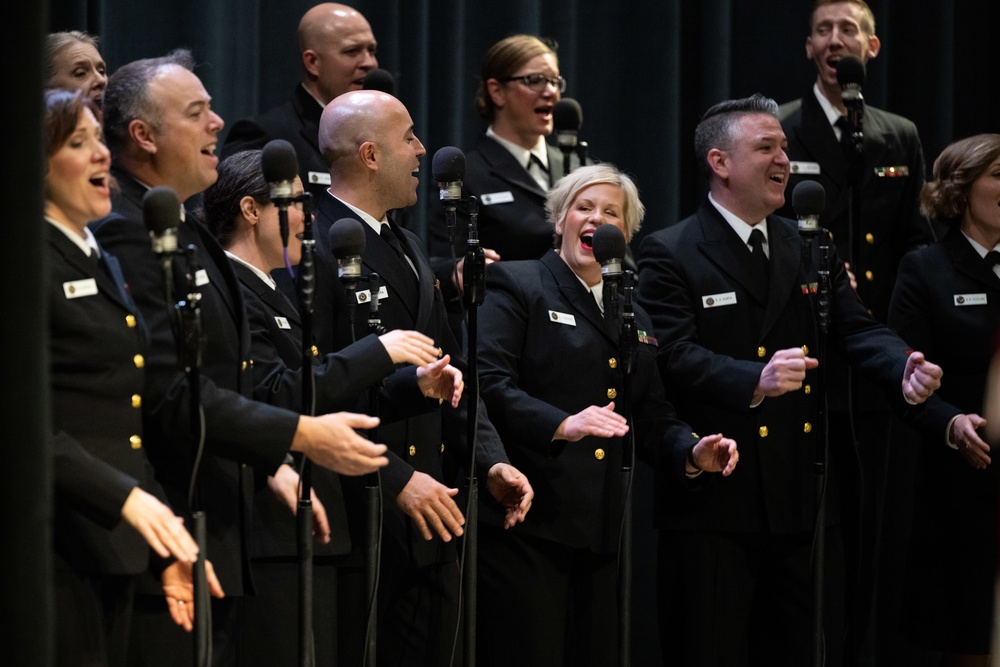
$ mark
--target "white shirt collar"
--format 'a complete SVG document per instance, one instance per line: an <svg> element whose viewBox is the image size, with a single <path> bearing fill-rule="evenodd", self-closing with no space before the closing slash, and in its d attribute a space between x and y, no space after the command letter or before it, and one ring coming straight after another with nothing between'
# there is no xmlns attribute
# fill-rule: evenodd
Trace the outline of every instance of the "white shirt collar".
<svg viewBox="0 0 1000 667"><path fill-rule="evenodd" d="M83 253L88 257L92 256L92 253L96 253L100 258L100 252L95 238L88 227L84 227L84 232L85 238L81 238L76 231L51 218L46 216L45 219L63 233L80 248Z"/></svg>
<svg viewBox="0 0 1000 667"><path fill-rule="evenodd" d="M247 262L240 257L226 250L225 253L231 260L235 261L251 270L256 275L274 291L276 288L276 284L272 277L257 267Z"/></svg>
<svg viewBox="0 0 1000 667"><path fill-rule="evenodd" d="M491 126L487 128L486 135L490 137L496 141L510 152L520 165L524 167L528 164L529 156L533 154L538 158L547 169L549 168L548 155L546 142L544 136L540 136L536 144L530 149L526 149L515 143L501 137L496 134Z"/></svg>
<svg viewBox="0 0 1000 667"><path fill-rule="evenodd" d="M836 124L839 119L843 117L839 110L823 95L817 83L813 84L813 91L827 119L831 126L838 141L841 139L842 131Z"/></svg>
<svg viewBox="0 0 1000 667"><path fill-rule="evenodd" d="M769 257L768 238L768 234L766 218L756 223L750 223L745 221L726 209L714 199L710 192L708 198L711 204L715 207L744 243L749 247L749 238L753 229L760 229L764 236L764 251Z"/></svg>
<svg viewBox="0 0 1000 667"><path fill-rule="evenodd" d="M989 249L979 243L966 234L965 232L960 230L963 235L969 242L980 256L981 258L985 258L987 253L991 250L995 250L1000 251L1000 244L994 247Z"/></svg>
<svg viewBox="0 0 1000 667"><path fill-rule="evenodd" d="M382 220L376 220L373 216L349 203L337 197L330 191L331 196L332 196L346 206L357 215L370 227L378 234L381 234L381 228L382 224L388 224L387 214Z"/></svg>

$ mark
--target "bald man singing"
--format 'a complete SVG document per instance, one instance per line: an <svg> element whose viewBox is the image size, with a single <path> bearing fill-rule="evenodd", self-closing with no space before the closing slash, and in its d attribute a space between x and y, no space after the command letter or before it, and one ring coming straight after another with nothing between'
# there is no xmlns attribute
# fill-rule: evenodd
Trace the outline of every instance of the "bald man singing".
<svg viewBox="0 0 1000 667"><path fill-rule="evenodd" d="M320 119L323 109L331 100L348 91L362 89L366 73L379 66L376 56L377 43L369 23L362 14L349 6L337 3L322 3L310 8L301 18L297 32L298 46L301 59L302 77L289 102L252 117L238 121L229 132L222 149L223 158L242 150L262 148L271 139L288 140L296 150L302 183L317 203L330 183L328 167L320 152L318 137Z"/></svg>

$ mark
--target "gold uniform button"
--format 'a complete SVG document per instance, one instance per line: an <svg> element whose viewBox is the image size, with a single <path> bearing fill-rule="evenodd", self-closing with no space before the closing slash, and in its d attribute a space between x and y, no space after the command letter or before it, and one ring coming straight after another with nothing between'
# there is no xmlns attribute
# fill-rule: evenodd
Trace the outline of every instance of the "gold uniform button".
<svg viewBox="0 0 1000 667"><path fill-rule="evenodd" d="M415 456L416 452L416 448L414 445L410 445L408 449L409 456Z"/></svg>
<svg viewBox="0 0 1000 667"><path fill-rule="evenodd" d="M603 449L599 448L595 450L594 455L597 460L603 460L605 457L605 452Z"/></svg>
<svg viewBox="0 0 1000 667"><path fill-rule="evenodd" d="M809 353L809 349L807 345L803 345L801 349L802 349L804 355L808 355Z"/></svg>
<svg viewBox="0 0 1000 667"><path fill-rule="evenodd" d="M240 468L244 470L247 468L247 464L245 463L241 463L240 466Z"/></svg>
<svg viewBox="0 0 1000 667"><path fill-rule="evenodd" d="M805 422L804 425L803 429L804 433L811 433L812 429L812 424L809 422Z"/></svg>
<svg viewBox="0 0 1000 667"><path fill-rule="evenodd" d="M766 354L766 348L763 346L759 346L757 350L757 355L759 358L763 358Z"/></svg>
<svg viewBox="0 0 1000 667"><path fill-rule="evenodd" d="M760 426L759 429L759 436L762 438L766 438L768 435L768 428L765 426Z"/></svg>
<svg viewBox="0 0 1000 667"><path fill-rule="evenodd" d="M129 328L135 328L137 325L137 321L134 315L130 314L126 316L126 323Z"/></svg>
<svg viewBox="0 0 1000 667"><path fill-rule="evenodd" d="M616 369L618 365L618 362L616 358L613 357L608 360L609 367L612 369Z"/></svg>
<svg viewBox="0 0 1000 667"><path fill-rule="evenodd" d="M803 389L805 394L809 395L810 393L811 395L811 385L807 384L805 384Z"/></svg>
<svg viewBox="0 0 1000 667"><path fill-rule="evenodd" d="M137 394L133 394L131 398L131 403L132 407L137 409L141 408L142 402L141 395Z"/></svg>
<svg viewBox="0 0 1000 667"><path fill-rule="evenodd" d="M311 348L311 352L313 357L318 357L319 355L319 351L317 346L313 345Z"/></svg>
<svg viewBox="0 0 1000 667"><path fill-rule="evenodd" d="M440 448L440 452L443 453L444 453L445 449L445 447L444 443L441 443Z"/></svg>
<svg viewBox="0 0 1000 667"><path fill-rule="evenodd" d="M867 281L873 281L874 278L873 273L870 269L865 272L865 277Z"/></svg>
<svg viewBox="0 0 1000 667"><path fill-rule="evenodd" d="M254 364L254 360L252 359L249 360L249 365L251 369L253 368Z"/></svg>
<svg viewBox="0 0 1000 667"><path fill-rule="evenodd" d="M874 238L873 234L869 232L865 235L865 239L868 244L874 244Z"/></svg>
<svg viewBox="0 0 1000 667"><path fill-rule="evenodd" d="M139 450L142 446L142 440L140 436L136 435L132 435L130 438L130 445L133 450Z"/></svg>
<svg viewBox="0 0 1000 667"><path fill-rule="evenodd" d="M610 387L607 391L607 397L610 399L614 399L617 397L617 393L616 389Z"/></svg>
<svg viewBox="0 0 1000 667"><path fill-rule="evenodd" d="M244 360L241 364L241 371L246 371L247 367L247 362Z"/></svg>
<svg viewBox="0 0 1000 667"><path fill-rule="evenodd" d="M135 367L140 369L144 367L144 357L140 354L136 354L133 359Z"/></svg>

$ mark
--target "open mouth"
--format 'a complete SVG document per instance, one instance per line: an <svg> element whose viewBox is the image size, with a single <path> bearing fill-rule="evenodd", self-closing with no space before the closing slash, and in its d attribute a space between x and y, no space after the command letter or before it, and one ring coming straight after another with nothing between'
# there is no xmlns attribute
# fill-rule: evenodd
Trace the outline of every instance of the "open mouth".
<svg viewBox="0 0 1000 667"><path fill-rule="evenodd" d="M780 185L785 185L785 173L775 173L777 174L772 174L768 177L771 181L776 183Z"/></svg>
<svg viewBox="0 0 1000 667"><path fill-rule="evenodd" d="M89 182L95 187L103 190L107 190L109 186L108 173L103 173L90 177Z"/></svg>
<svg viewBox="0 0 1000 667"><path fill-rule="evenodd" d="M591 251L593 250L593 242L594 230L589 230L584 232L580 234L580 239L582 247L586 250Z"/></svg>
<svg viewBox="0 0 1000 667"><path fill-rule="evenodd" d="M553 106L551 105L545 105L534 108L535 113L541 116L547 120L551 119Z"/></svg>
<svg viewBox="0 0 1000 667"><path fill-rule="evenodd" d="M200 152L204 155L215 157L216 144L214 143L203 148Z"/></svg>

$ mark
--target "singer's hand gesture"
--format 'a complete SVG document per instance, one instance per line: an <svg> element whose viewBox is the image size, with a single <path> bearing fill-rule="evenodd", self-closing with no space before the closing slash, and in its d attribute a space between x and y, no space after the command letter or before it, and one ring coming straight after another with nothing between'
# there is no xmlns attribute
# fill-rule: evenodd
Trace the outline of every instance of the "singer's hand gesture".
<svg viewBox="0 0 1000 667"><path fill-rule="evenodd" d="M161 576L161 582L169 612L173 621L190 633L193 628L193 622L195 613L193 575L192 565L178 562L174 562L164 570ZM210 561L205 561L206 578L210 594L217 598L224 598L224 592Z"/></svg>
<svg viewBox="0 0 1000 667"><path fill-rule="evenodd" d="M447 487L425 473L415 471L397 498L397 506L413 520L425 540L432 540L431 528L439 535L443 541L448 542L455 536L463 535L464 517L453 499L459 489Z"/></svg>
<svg viewBox="0 0 1000 667"><path fill-rule="evenodd" d="M450 355L444 355L443 357L417 369L416 373L419 387L423 395L429 398L436 398L449 403L452 408L457 408L464 389L463 375L461 371L450 365Z"/></svg>
<svg viewBox="0 0 1000 667"><path fill-rule="evenodd" d="M765 397L776 397L791 391L796 391L800 389L805 379L806 371L817 367L819 362L813 358L807 357L801 348L791 348L776 351L763 370L759 379L754 395L753 405L758 403Z"/></svg>
<svg viewBox="0 0 1000 667"><path fill-rule="evenodd" d="M625 417L614 412L614 402L612 401L605 407L589 406L582 411L566 418L559 426L552 440L566 440L570 442L576 442L589 435L606 438L624 436L628 431L628 426Z"/></svg>
<svg viewBox="0 0 1000 667"><path fill-rule="evenodd" d="M487 478L487 488L489 492L505 509L504 529L508 529L523 521L531 506L534 494L532 487L526 477L517 469L507 463L497 463L490 468Z"/></svg>
<svg viewBox="0 0 1000 667"><path fill-rule="evenodd" d="M133 487L122 507L121 512L123 519L139 532L149 545L160 557L167 558L172 557L182 562L193 563L197 557L198 551L197 545L184 526L183 519L175 515L171 509L155 497L138 487Z"/></svg>
<svg viewBox="0 0 1000 667"><path fill-rule="evenodd" d="M378 418L360 414L342 412L314 417L301 415L291 449L305 454L315 463L341 474L353 476L371 473L388 464L385 445L373 443L356 433L354 429L371 429L379 424Z"/></svg>
<svg viewBox="0 0 1000 667"><path fill-rule="evenodd" d="M739 459L736 441L726 438L721 434L715 434L710 436L703 437L694 447L692 451L692 457L699 470L709 472L721 472L723 476L729 476L735 468Z"/></svg>
<svg viewBox="0 0 1000 667"><path fill-rule="evenodd" d="M378 337L394 364L407 363L419 366L423 366L432 362L438 358L439 349L431 338L419 332L410 330L393 330Z"/></svg>
<svg viewBox="0 0 1000 667"><path fill-rule="evenodd" d="M902 390L905 398L912 404L920 404L927 400L940 386L943 373L941 367L926 360L922 352L914 351L908 356L902 384Z"/></svg>
<svg viewBox="0 0 1000 667"><path fill-rule="evenodd" d="M279 501L288 508L293 516L297 515L299 503L299 489L300 477L297 471L289 464L282 464L273 476L267 478L268 487ZM332 538L326 511L315 492L315 488L310 488L310 494L313 518L312 536L319 544L328 544Z"/></svg>

